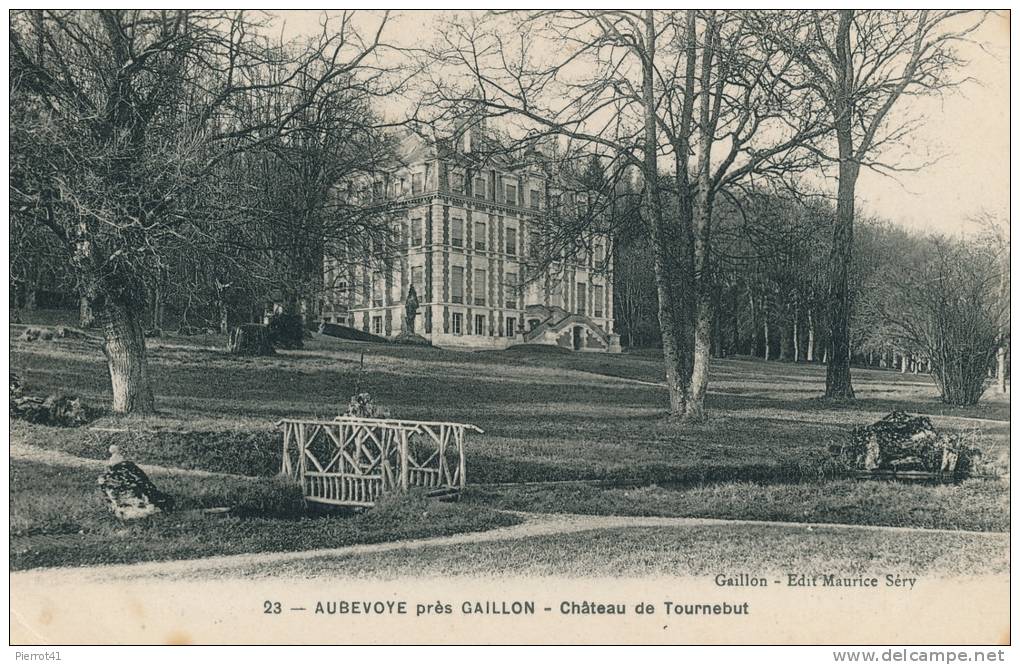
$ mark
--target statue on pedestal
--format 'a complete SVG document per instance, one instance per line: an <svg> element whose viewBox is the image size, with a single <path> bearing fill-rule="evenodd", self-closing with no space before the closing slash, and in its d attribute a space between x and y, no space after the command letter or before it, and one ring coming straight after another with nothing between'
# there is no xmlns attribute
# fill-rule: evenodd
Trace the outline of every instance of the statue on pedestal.
<svg viewBox="0 0 1020 665"><path fill-rule="evenodd" d="M419 306L419 300L413 285L409 288L405 303L405 329L408 333L413 334L415 330L415 318L417 314Z"/></svg>

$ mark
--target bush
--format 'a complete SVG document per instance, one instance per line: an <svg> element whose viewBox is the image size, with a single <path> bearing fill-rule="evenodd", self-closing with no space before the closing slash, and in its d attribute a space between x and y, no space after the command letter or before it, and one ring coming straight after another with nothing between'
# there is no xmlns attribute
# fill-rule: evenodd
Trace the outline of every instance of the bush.
<svg viewBox="0 0 1020 665"><path fill-rule="evenodd" d="M993 366L997 350L1002 346L1008 313L1008 297L1003 296L1003 274L992 253L976 242L954 241L942 238L932 238L915 264L885 278L889 292L880 309L891 340L901 348L919 350L930 362L932 376L940 392L942 401L950 405L967 406L977 403L986 388L988 371Z"/></svg>
<svg viewBox="0 0 1020 665"><path fill-rule="evenodd" d="M268 325L270 341L275 348L294 349L302 348L305 332L303 318L300 314L289 314L279 313L271 316Z"/></svg>

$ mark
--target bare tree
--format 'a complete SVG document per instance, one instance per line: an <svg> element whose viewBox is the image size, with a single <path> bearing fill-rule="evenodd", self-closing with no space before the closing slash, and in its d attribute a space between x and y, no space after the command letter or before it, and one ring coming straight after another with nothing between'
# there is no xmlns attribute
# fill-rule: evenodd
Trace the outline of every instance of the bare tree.
<svg viewBox="0 0 1020 665"><path fill-rule="evenodd" d="M796 65L782 75L791 91L810 90L824 103L834 127L835 151L820 146L818 155L838 167L837 203L832 237L828 299L830 344L825 396L837 399L854 398L850 372L850 281L854 227L854 201L857 180L862 166L886 174L917 167L896 161L891 152L920 121L890 114L901 98L927 94L937 94L962 82L954 76L963 63L955 48L985 20L982 12L968 17L964 11L819 10L810 12L784 12L761 30L766 39L789 55Z"/></svg>
<svg viewBox="0 0 1020 665"><path fill-rule="evenodd" d="M12 198L25 213L46 226L62 243L65 256L102 321L116 413L153 411L154 405L142 327L146 272L161 263L165 248L203 237L203 231L192 224L204 204L203 190L224 161L286 134L296 118L341 80L359 81L358 72L373 62L370 56L381 48L385 15L362 35L351 12L345 13L306 44L280 46L267 39L263 20L240 12L120 10L100 11L13 11L10 18L11 94L16 143L11 150L29 156L21 173L12 174ZM278 116L252 121L241 112L252 96L271 89L293 89L299 82L305 92ZM267 79L267 68L284 74Z"/></svg>
<svg viewBox="0 0 1020 665"><path fill-rule="evenodd" d="M803 143L826 132L808 93L777 89L791 59L758 37L748 24L746 13L708 11L660 12L649 10L537 12L449 25L433 58L448 75L436 81L431 98L459 116L479 106L492 116L544 136L560 136L605 153L612 162L607 171L641 173L642 215L654 269L671 417L702 420L708 382L713 294L711 259L713 206L718 193L754 174L787 175L807 167L814 159L797 151Z"/></svg>

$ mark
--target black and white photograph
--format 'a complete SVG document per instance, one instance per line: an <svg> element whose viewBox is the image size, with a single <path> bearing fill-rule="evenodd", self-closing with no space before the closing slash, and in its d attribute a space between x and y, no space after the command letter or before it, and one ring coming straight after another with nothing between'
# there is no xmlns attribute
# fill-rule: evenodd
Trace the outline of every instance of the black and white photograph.
<svg viewBox="0 0 1020 665"><path fill-rule="evenodd" d="M1010 9L280 9L10 9L8 43L9 656L14 660L81 660L61 651L84 645L644 645L825 647L803 662L1007 660L1010 625ZM84 662L119 662L114 648Z"/></svg>

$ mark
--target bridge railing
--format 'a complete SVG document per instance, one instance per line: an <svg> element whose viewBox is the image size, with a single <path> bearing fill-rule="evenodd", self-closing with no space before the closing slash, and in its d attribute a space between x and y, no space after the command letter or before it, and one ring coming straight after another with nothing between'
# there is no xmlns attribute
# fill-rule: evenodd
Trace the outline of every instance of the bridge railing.
<svg viewBox="0 0 1020 665"><path fill-rule="evenodd" d="M306 500L321 503L352 506L372 506L384 492L405 491L412 487L423 487L438 494L459 492L466 487L467 473L464 447L467 431L483 432L474 425L451 422L398 420L342 416L332 421L285 419L276 423L283 431L281 474L299 481Z"/></svg>

